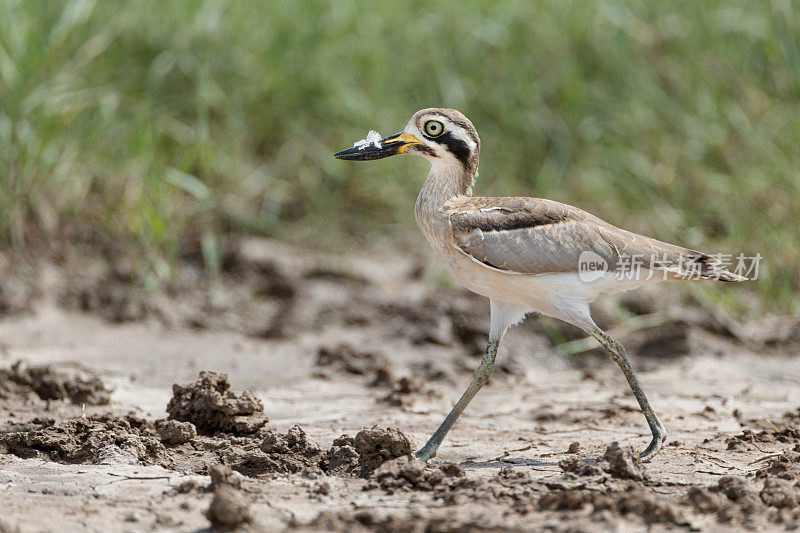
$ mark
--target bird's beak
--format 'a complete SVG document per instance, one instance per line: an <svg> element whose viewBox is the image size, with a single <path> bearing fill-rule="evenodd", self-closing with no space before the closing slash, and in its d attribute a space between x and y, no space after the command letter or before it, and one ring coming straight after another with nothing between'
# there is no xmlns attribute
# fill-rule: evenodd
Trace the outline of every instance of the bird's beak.
<svg viewBox="0 0 800 533"><path fill-rule="evenodd" d="M409 146L423 144L419 139L412 135L402 132L387 137L376 143L365 143L362 145L343 150L333 155L338 159L360 161L375 160L399 154L404 154Z"/></svg>

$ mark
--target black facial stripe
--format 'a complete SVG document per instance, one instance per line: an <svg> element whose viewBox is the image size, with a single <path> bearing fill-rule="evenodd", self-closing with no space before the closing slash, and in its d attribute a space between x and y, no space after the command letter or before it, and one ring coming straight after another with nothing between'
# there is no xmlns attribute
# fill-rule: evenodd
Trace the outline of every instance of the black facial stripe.
<svg viewBox="0 0 800 533"><path fill-rule="evenodd" d="M451 132L447 132L431 140L435 142L445 145L450 152L466 167L469 167L469 163L471 152L468 144L464 141L453 136Z"/></svg>
<svg viewBox="0 0 800 533"><path fill-rule="evenodd" d="M437 157L435 151L431 148L425 145L413 145L412 149L418 152L426 154L435 157Z"/></svg>
<svg viewBox="0 0 800 533"><path fill-rule="evenodd" d="M468 124L462 121L458 121L456 120L450 119L452 123L461 127L473 141L477 145L479 142L477 135L474 131Z"/></svg>

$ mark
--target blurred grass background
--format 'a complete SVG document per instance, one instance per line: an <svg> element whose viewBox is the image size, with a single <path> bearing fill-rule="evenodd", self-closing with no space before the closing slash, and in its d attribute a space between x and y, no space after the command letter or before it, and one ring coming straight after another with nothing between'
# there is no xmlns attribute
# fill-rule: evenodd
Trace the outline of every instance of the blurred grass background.
<svg viewBox="0 0 800 533"><path fill-rule="evenodd" d="M228 233L255 233L333 249L377 245L386 240L422 247L413 222L413 202L427 172L427 163L412 157L358 165L334 160L330 154L353 143L373 127L386 135L400 130L415 110L429 106L456 107L473 120L484 142L476 194L541 196L574 204L625 228L710 252L762 254L764 258L757 283L708 293L740 314L800 313L800 10L793 1L570 1L354 2L135 1L127 2L0 0L0 240L4 247L21 247L60 235L63 227L83 226L131 250L155 279L166 278L187 237L198 237L210 270L219 263L219 240Z"/></svg>

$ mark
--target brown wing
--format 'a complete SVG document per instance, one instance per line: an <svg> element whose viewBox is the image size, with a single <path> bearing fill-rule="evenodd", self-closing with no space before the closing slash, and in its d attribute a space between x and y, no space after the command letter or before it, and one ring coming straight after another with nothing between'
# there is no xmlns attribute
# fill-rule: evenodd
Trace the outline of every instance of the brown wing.
<svg viewBox="0 0 800 533"><path fill-rule="evenodd" d="M445 204L444 209L449 218L453 239L458 249L484 265L511 273L535 274L577 272L582 252L592 252L604 260L612 272L631 267L632 261L644 268L662 268L668 270L674 278L698 277L702 279L719 279L735 281L742 277L723 271L714 258L706 254L666 243L617 228L586 212L568 205L544 199L530 198L486 198L458 197Z"/></svg>

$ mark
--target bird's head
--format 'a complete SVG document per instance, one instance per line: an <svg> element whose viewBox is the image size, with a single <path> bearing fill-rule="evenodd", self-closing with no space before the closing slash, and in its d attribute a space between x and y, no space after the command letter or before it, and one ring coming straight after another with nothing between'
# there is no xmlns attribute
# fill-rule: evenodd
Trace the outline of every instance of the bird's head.
<svg viewBox="0 0 800 533"><path fill-rule="evenodd" d="M357 143L354 147L335 153L336 158L347 160L372 160L400 154L416 155L426 158L435 166L457 166L471 177L477 174L480 148L480 140L475 128L469 119L455 109L439 108L429 108L418 111L414 114L402 132L392 135L373 143Z"/></svg>

